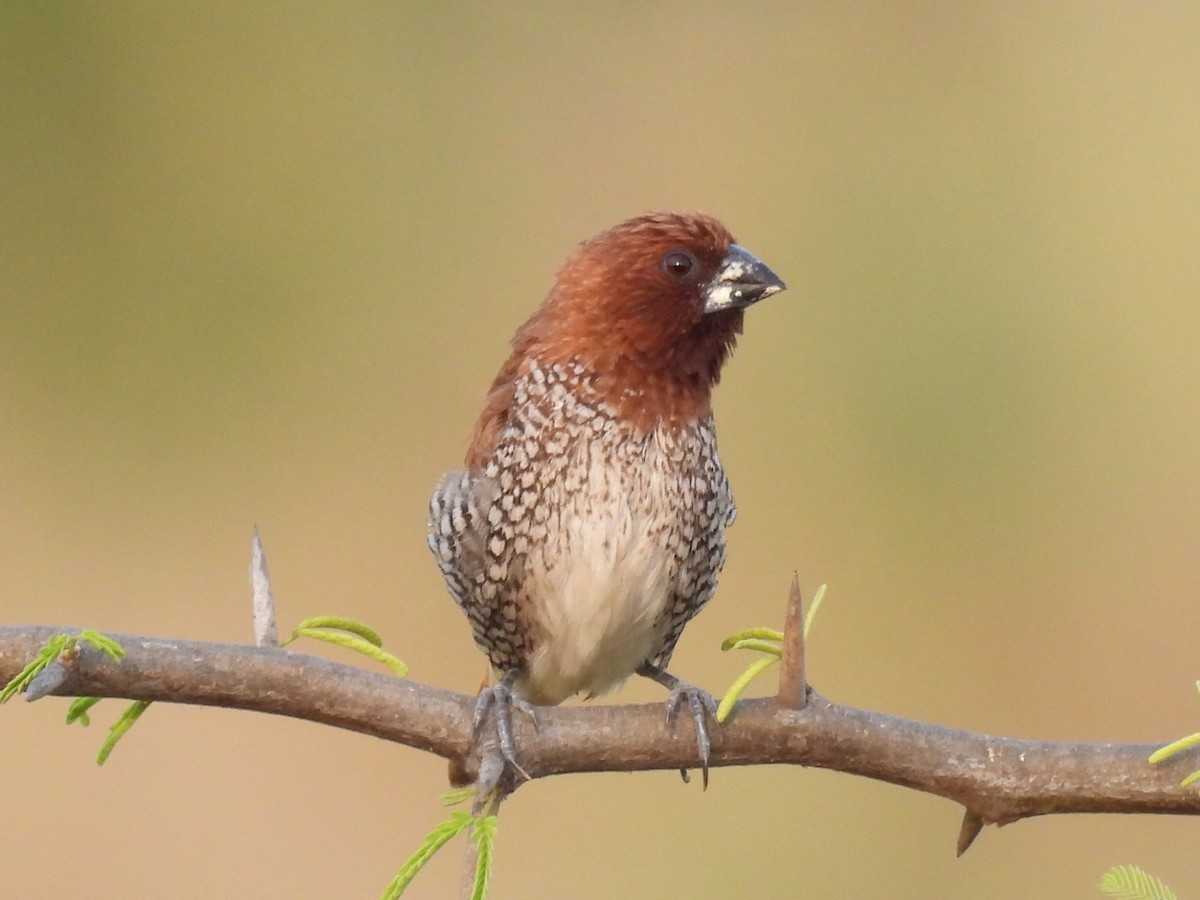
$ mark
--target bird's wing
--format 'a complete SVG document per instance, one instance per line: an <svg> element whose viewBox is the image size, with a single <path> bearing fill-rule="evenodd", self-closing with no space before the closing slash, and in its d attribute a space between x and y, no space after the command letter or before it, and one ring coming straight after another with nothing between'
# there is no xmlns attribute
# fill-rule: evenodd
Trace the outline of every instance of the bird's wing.
<svg viewBox="0 0 1200 900"><path fill-rule="evenodd" d="M445 474L436 487L429 503L428 542L452 596L465 611L475 602L475 593L483 578L487 559L486 546L488 512L500 491L494 480L465 470L458 470Z"/></svg>

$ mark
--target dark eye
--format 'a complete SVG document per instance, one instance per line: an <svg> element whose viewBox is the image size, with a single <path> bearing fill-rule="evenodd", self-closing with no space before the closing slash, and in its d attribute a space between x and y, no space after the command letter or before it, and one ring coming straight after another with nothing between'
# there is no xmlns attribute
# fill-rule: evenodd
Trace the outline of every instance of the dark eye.
<svg viewBox="0 0 1200 900"><path fill-rule="evenodd" d="M688 251L680 249L669 251L662 259L662 268L666 274L679 281L686 281L688 277L697 267L697 261L694 255Z"/></svg>

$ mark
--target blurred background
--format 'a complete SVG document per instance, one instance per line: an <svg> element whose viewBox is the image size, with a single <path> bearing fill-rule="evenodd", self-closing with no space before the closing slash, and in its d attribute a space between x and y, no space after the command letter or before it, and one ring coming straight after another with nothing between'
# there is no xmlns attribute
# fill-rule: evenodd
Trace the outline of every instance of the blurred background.
<svg viewBox="0 0 1200 900"><path fill-rule="evenodd" d="M722 453L741 507L721 588L675 654L676 673L720 692L748 661L718 652L727 633L781 622L790 575L830 589L809 647L812 683L837 702L1013 737L1097 741L1162 741L1197 729L1199 661L1192 627L1200 584L1200 7L1187 3L834 3L758 5L609 3L520 9L493 4L116 4L5 4L0 28L0 620L246 643L251 639L247 574L253 525L262 528L283 628L330 611L372 622L422 682L473 692L485 668L424 547L425 502L440 473L459 464L474 417L508 341L576 242L642 209L697 208L716 213L791 289L754 310L716 399ZM375 898L442 813L446 763L424 753L305 723L213 709L154 706L101 770L92 759L121 702L101 703L91 730L63 727L64 700L3 709L4 895L37 898L81 890L90 897ZM1195 820L1064 816L988 830L961 861L953 857L961 810L937 798L824 771L719 769L707 794L670 773L563 777L525 787L503 810L493 897L1088 897L1105 868L1136 861L1188 896L1200 896ZM453 845L414 886L416 898L452 895L462 852ZM631 683L616 700L661 700L657 686Z"/></svg>

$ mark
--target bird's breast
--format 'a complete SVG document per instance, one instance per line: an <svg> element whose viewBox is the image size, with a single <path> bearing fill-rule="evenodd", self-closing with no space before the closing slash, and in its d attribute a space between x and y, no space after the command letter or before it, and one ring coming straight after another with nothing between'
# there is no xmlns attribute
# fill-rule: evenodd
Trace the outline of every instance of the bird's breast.
<svg viewBox="0 0 1200 900"><path fill-rule="evenodd" d="M680 601L704 603L724 550L722 532L731 515L732 503L716 451L711 418L680 426L643 431L615 418L602 404L589 403L585 394L551 378L515 417L488 474L499 483L501 508L507 496L517 496L497 519L509 523L501 573L519 597L532 633L531 648L519 687L534 702L556 703L580 691L595 696L612 688L657 655L673 623L673 609Z"/></svg>

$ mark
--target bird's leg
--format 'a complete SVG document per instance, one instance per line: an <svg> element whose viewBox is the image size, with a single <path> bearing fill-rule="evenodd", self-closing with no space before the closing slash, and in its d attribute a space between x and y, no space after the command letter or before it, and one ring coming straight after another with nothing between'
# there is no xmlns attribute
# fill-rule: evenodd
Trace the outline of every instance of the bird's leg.
<svg viewBox="0 0 1200 900"><path fill-rule="evenodd" d="M666 718L668 725L672 722L674 715L682 700L686 699L694 721L696 730L699 760L701 765L703 786L707 788L709 776L709 762L711 745L706 722L706 715L715 716L717 705L715 700L708 692L687 683L669 673L664 669L645 661L637 670L637 674L651 679L669 689L670 693L667 703ZM684 780L688 780L687 769L681 769Z"/></svg>
<svg viewBox="0 0 1200 900"><path fill-rule="evenodd" d="M482 689L475 703L472 733L477 735L490 705L494 708L498 742L501 756L525 780L531 780L530 775L517 763L512 724L512 707L517 707L528 715L536 731L538 724L535 706L522 698L511 689L520 674L519 669L507 671L497 684Z"/></svg>

